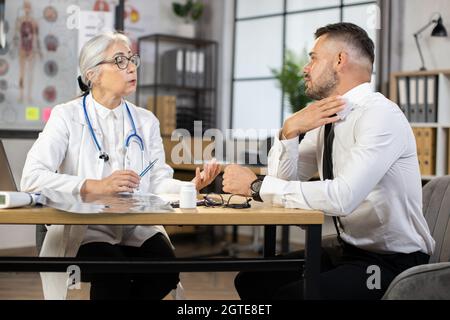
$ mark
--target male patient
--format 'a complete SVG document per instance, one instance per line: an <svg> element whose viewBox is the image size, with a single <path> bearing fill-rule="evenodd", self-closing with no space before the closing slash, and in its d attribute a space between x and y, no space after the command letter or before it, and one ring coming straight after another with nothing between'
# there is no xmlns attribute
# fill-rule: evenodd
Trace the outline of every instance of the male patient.
<svg viewBox="0 0 450 320"><path fill-rule="evenodd" d="M250 196L265 203L293 208L320 210L333 217L339 243L337 247L322 251L320 285L320 299L380 299L396 275L413 266L427 263L435 245L422 212L421 180L414 136L408 121L398 107L381 94L372 92L370 82L374 60L374 44L363 29L351 23L338 23L319 28L315 34L316 41L310 55L310 61L304 68L307 94L316 101L287 119L275 140L269 155L268 175L260 180L249 170L237 165L230 165L225 169L223 187L225 192ZM302 299L302 272L273 272L268 273L262 272L241 272L234 281L241 299ZM381 276L380 286L368 286L368 266L377 266ZM308 181L318 171L322 181ZM294 257L302 257L302 251L288 254Z"/></svg>

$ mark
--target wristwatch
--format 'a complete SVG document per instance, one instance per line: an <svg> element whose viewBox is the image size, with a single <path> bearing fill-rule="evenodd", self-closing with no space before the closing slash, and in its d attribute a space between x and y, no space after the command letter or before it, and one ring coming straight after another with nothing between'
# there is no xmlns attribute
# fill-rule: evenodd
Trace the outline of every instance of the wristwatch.
<svg viewBox="0 0 450 320"><path fill-rule="evenodd" d="M263 202L262 198L261 198L259 193L263 182L264 178L258 178L252 182L250 186L252 199L253 198L256 201Z"/></svg>

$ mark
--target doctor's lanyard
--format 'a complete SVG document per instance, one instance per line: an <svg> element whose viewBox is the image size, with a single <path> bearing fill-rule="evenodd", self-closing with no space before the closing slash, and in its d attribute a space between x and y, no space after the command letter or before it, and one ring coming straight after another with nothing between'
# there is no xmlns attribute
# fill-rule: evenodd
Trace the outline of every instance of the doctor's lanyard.
<svg viewBox="0 0 450 320"><path fill-rule="evenodd" d="M99 159L103 159L105 163L109 160L109 156L106 152L102 150L101 146L96 136L91 123L87 111L86 104L86 100L87 94L83 98L83 108L85 116L86 121L91 135L99 153ZM144 144L142 139L137 133L135 124L128 106L126 102L124 102L129 119L132 127L132 131L130 135L125 139L125 148L128 148L132 138L136 138L139 143L140 148L143 153L144 148Z"/></svg>

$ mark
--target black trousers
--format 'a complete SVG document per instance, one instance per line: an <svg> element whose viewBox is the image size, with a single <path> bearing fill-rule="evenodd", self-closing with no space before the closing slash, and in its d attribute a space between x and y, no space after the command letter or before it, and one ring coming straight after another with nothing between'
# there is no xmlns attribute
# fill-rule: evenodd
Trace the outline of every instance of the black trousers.
<svg viewBox="0 0 450 320"><path fill-rule="evenodd" d="M379 254L371 252L344 243L340 246L332 248L322 248L320 283L320 299L327 300L335 300L358 299L367 300L380 299L394 278L403 271L414 266L428 263L429 255L419 252L407 254ZM235 279L235 286L242 300L261 299L277 299L290 300L303 299L303 270L298 271L243 272L240 272ZM371 276L375 276L375 272L367 268L371 266L379 266L380 288L375 288ZM293 258L304 258L304 251L298 251L282 256Z"/></svg>
<svg viewBox="0 0 450 320"><path fill-rule="evenodd" d="M155 300L159 300L163 298L173 289L175 289L179 280L179 273L135 273L85 273L81 269L81 280L84 282L91 282L90 296L91 300L124 299ZM101 242L90 243L80 246L77 256L79 258L166 258L174 258L175 255L170 244L164 235L158 233L145 241L141 247L136 247L117 245Z"/></svg>

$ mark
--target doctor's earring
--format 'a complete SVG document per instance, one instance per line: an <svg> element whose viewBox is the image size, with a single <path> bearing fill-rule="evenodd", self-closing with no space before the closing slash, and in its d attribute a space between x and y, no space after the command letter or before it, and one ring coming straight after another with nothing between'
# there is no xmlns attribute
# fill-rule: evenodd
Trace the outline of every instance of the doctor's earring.
<svg viewBox="0 0 450 320"><path fill-rule="evenodd" d="M87 83L88 88L91 89L92 89L92 81L90 80L88 80Z"/></svg>

